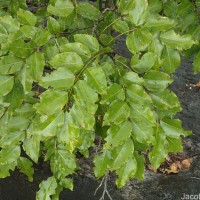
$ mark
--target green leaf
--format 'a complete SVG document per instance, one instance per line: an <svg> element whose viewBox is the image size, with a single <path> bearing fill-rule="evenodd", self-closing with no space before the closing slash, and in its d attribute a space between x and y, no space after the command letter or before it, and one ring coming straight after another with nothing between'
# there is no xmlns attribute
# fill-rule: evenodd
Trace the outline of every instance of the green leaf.
<svg viewBox="0 0 200 200"><path fill-rule="evenodd" d="M111 148L116 147L123 144L123 142L129 138L131 134L132 129L131 125L129 121L126 121L118 125L111 125L107 132L107 137L105 139L106 143L104 145L104 149L108 149Z"/></svg>
<svg viewBox="0 0 200 200"><path fill-rule="evenodd" d="M77 8L77 13L83 17L91 20L98 20L98 19L100 15L100 11L95 7L89 3L85 2L81 3L78 3L77 7L76 10Z"/></svg>
<svg viewBox="0 0 200 200"><path fill-rule="evenodd" d="M74 82L75 78L74 74L64 68L61 68L61 67L54 71L50 73L52 74L46 74L46 76L41 78L40 85L45 88L52 87L55 89L62 90L67 90L71 88Z"/></svg>
<svg viewBox="0 0 200 200"><path fill-rule="evenodd" d="M66 149L62 149L58 150L55 149L55 154L52 156L51 161L51 169L53 173L54 174L55 174L57 178L64 177L70 174L74 173L75 168L76 170L76 165L75 156L74 154L70 154Z"/></svg>
<svg viewBox="0 0 200 200"><path fill-rule="evenodd" d="M194 3L187 0L184 0L180 2L178 8L178 14L182 16L184 16L191 12L194 12L192 11L196 8L195 7Z"/></svg>
<svg viewBox="0 0 200 200"><path fill-rule="evenodd" d="M125 93L122 87L116 83L113 84L107 88L106 95L105 93L102 97L101 104L109 104L113 102L114 100L118 99L123 101L125 98Z"/></svg>
<svg viewBox="0 0 200 200"><path fill-rule="evenodd" d="M153 92L149 94L152 100L154 106L161 110L167 110L171 108L178 108L179 112L180 110L180 104L178 99L176 95L171 91L167 89L163 90L157 92Z"/></svg>
<svg viewBox="0 0 200 200"><path fill-rule="evenodd" d="M123 165L132 157L134 150L134 146L132 141L129 137L129 139L127 139L125 143L122 145L115 148L111 150L111 155L113 159L112 165L111 167L111 171L119 169L122 165Z"/></svg>
<svg viewBox="0 0 200 200"><path fill-rule="evenodd" d="M143 79L139 77L137 73L133 72L128 72L124 75L123 80L123 81L127 86L133 84L137 84L142 85L144 81L143 80Z"/></svg>
<svg viewBox="0 0 200 200"><path fill-rule="evenodd" d="M107 89L107 82L106 77L104 72L101 68L97 67L90 67L92 68L88 68L85 73L86 77L87 78L85 78L88 84L96 91L100 94L106 93L105 92Z"/></svg>
<svg viewBox="0 0 200 200"><path fill-rule="evenodd" d="M75 87L75 93L74 97L76 101L76 104L82 106L86 108L90 114L95 114L95 113L97 109L97 105L94 103L98 100L98 96L96 92L90 86L86 81L80 80L76 83Z"/></svg>
<svg viewBox="0 0 200 200"><path fill-rule="evenodd" d="M118 178L115 182L118 188L119 188L123 187L128 181L130 177L131 179L135 174L137 170L137 162L135 158L130 158L128 161L117 170L116 171L117 176L118 174Z"/></svg>
<svg viewBox="0 0 200 200"><path fill-rule="evenodd" d="M64 67L65 68L73 73L77 72L79 70L83 67L83 62L80 56L77 54L73 52L66 52L64 53L60 53L54 56L49 62L52 67L56 69L60 67Z"/></svg>
<svg viewBox="0 0 200 200"><path fill-rule="evenodd" d="M66 117L66 112L64 118L65 116L64 124L62 128L57 137L58 137L59 142L62 143L66 143L66 146L69 152L72 153L73 153L73 152L77 146L79 141L80 129L76 125L71 122L70 123L70 119L68 115Z"/></svg>
<svg viewBox="0 0 200 200"><path fill-rule="evenodd" d="M31 56L26 59L26 63L28 68L29 68L31 76L34 81L38 82L41 78L42 77L45 64L45 59L43 54L38 52L35 52L35 53L31 55Z"/></svg>
<svg viewBox="0 0 200 200"><path fill-rule="evenodd" d="M122 15L128 14L128 12L132 9L134 5L134 1L130 0L121 0L117 2L117 4L118 8Z"/></svg>
<svg viewBox="0 0 200 200"><path fill-rule="evenodd" d="M129 12L129 17L131 22L135 24L134 25L138 26L143 24L145 22L148 12L148 2L145 0L138 0L134 2L134 6L133 7Z"/></svg>
<svg viewBox="0 0 200 200"><path fill-rule="evenodd" d="M108 80L109 76L113 75L115 73L113 64L112 64L108 62L104 62L102 63L101 63L100 67L105 71L103 72L107 75L106 76Z"/></svg>
<svg viewBox="0 0 200 200"><path fill-rule="evenodd" d="M172 28L176 25L176 22L175 21L168 18L169 17L164 17L160 16L158 17L150 17L146 23L145 23L144 27L145 27L153 31L165 31Z"/></svg>
<svg viewBox="0 0 200 200"><path fill-rule="evenodd" d="M39 47L44 45L48 42L51 37L51 35L49 31L41 28L42 29L37 30L37 31L32 40L33 40L34 43Z"/></svg>
<svg viewBox="0 0 200 200"><path fill-rule="evenodd" d="M138 73L143 73L151 69L154 65L156 61L157 57L154 53L150 52L146 53L140 58L142 59L139 59L139 55L136 54L136 55L132 57L131 61L131 65L132 69Z"/></svg>
<svg viewBox="0 0 200 200"><path fill-rule="evenodd" d="M38 30L38 28L34 26L26 25L24 25L20 27L20 32L27 38L31 38L32 39Z"/></svg>
<svg viewBox="0 0 200 200"><path fill-rule="evenodd" d="M34 107L37 111L38 112L41 114L51 115L57 113L59 110L60 112L66 103L67 103L68 99L68 93L64 91L57 91L52 89L44 92L40 95L40 103L35 104Z"/></svg>
<svg viewBox="0 0 200 200"><path fill-rule="evenodd" d="M0 152L0 163L3 164L9 164L15 161L20 157L21 151L20 146L9 146L11 147L2 148Z"/></svg>
<svg viewBox="0 0 200 200"><path fill-rule="evenodd" d="M164 135L162 129L159 128L156 134L156 142L154 146L152 151L150 152L148 157L149 157L150 162L153 168L156 169L159 167L162 162L164 162L165 159L168 153L168 151L166 147L167 143L165 133Z"/></svg>
<svg viewBox="0 0 200 200"><path fill-rule="evenodd" d="M77 42L73 42L75 43L67 43L63 45L60 46L60 47L61 52L74 52L78 54L83 60L83 61L87 61L91 56L91 54L89 48L81 43Z"/></svg>
<svg viewBox="0 0 200 200"><path fill-rule="evenodd" d="M181 36L181 35L175 33L174 30L170 30L170 31L162 33L161 32L160 38L161 42L170 47L174 49L183 50L185 50L191 48L192 45L196 43L192 40L192 39L190 35L185 35Z"/></svg>
<svg viewBox="0 0 200 200"><path fill-rule="evenodd" d="M143 180L144 178L144 172L145 164L145 160L143 155L139 155L138 152L134 152L134 156L137 162L137 170L134 176L139 180Z"/></svg>
<svg viewBox="0 0 200 200"><path fill-rule="evenodd" d="M3 75L0 74L0 97L7 95L12 89L14 84L14 80L13 76Z"/></svg>
<svg viewBox="0 0 200 200"><path fill-rule="evenodd" d="M22 58L26 58L30 56L33 50L33 49L30 44L31 43L26 43L21 39L17 39L19 40L15 40L11 43L10 47L10 51L15 54L15 56Z"/></svg>
<svg viewBox="0 0 200 200"><path fill-rule="evenodd" d="M53 43L49 42L45 44L42 49L43 52L46 60L48 62L50 60L59 53L60 53L60 51L56 45L55 44L56 42Z"/></svg>
<svg viewBox="0 0 200 200"><path fill-rule="evenodd" d="M36 163L38 162L39 155L40 149L40 140L37 139L39 138L37 138L33 136L33 137L28 138L28 137L24 140L23 144L23 148L27 155Z"/></svg>
<svg viewBox="0 0 200 200"><path fill-rule="evenodd" d="M116 124L116 125L121 123L128 118L130 113L130 109L128 105L124 101L120 100L115 100L114 102L110 104L108 111L105 113L104 117L103 126L112 124L112 123Z"/></svg>
<svg viewBox="0 0 200 200"><path fill-rule="evenodd" d="M136 121L140 122L140 121L151 127L154 127L156 125L157 119L156 112L155 114L154 110L147 106L135 105L131 105L130 110L131 110L131 114L130 115L131 120L136 122Z"/></svg>
<svg viewBox="0 0 200 200"><path fill-rule="evenodd" d="M21 70L23 64L23 60L19 58L14 56L15 55L6 55L8 56L3 56L1 60L0 61L0 73L3 74L13 74Z"/></svg>
<svg viewBox="0 0 200 200"><path fill-rule="evenodd" d="M164 7L163 10L165 15L169 17L173 18L177 16L177 14L179 3L175 1L168 1L164 3L163 6Z"/></svg>
<svg viewBox="0 0 200 200"><path fill-rule="evenodd" d="M41 182L39 186L40 189L39 190L36 194L36 200L49 200L51 199L50 196L56 193L57 183L57 182L54 176L50 177L46 180Z"/></svg>
<svg viewBox="0 0 200 200"><path fill-rule="evenodd" d="M79 149L80 153L84 155L84 157L88 158L89 156L89 149L92 145L93 147L93 145L95 138L95 132L93 131L86 131L82 129L81 128L81 132L79 137L78 140L77 148Z"/></svg>
<svg viewBox="0 0 200 200"><path fill-rule="evenodd" d="M134 121L133 119L131 123L132 127L132 132L133 132L132 134L133 138L139 142L140 143L150 143L150 144L154 142L155 141L154 134L154 129L143 121L136 119Z"/></svg>
<svg viewBox="0 0 200 200"><path fill-rule="evenodd" d="M118 20L114 23L113 28L120 33L128 32L129 31L129 27L126 21L123 21L119 19L120 20Z"/></svg>
<svg viewBox="0 0 200 200"><path fill-rule="evenodd" d="M132 84L127 87L126 92L127 101L131 103L132 104L141 104L139 105L150 104L151 102L151 100L148 94L147 94L142 86L136 84Z"/></svg>
<svg viewBox="0 0 200 200"><path fill-rule="evenodd" d="M14 33L18 31L20 26L20 24L16 18L15 19L11 17L13 16L9 15L5 15L7 16L0 17L0 25L1 25L5 28L8 33Z"/></svg>
<svg viewBox="0 0 200 200"><path fill-rule="evenodd" d="M7 39L8 35L8 33L6 29L3 25L0 24L0 41L1 43Z"/></svg>
<svg viewBox="0 0 200 200"><path fill-rule="evenodd" d="M163 70L167 73L174 73L175 69L180 65L180 55L178 51L168 47L165 47L163 52L162 55L163 62L162 64Z"/></svg>
<svg viewBox="0 0 200 200"><path fill-rule="evenodd" d="M25 119L18 116L14 117L11 117L8 122L8 130L11 131L21 131L26 130L28 126L30 123L29 119Z"/></svg>
<svg viewBox="0 0 200 200"><path fill-rule="evenodd" d="M9 131L8 133L1 135L0 144L1 147L4 148L5 148L10 146L19 145L21 141L23 141L25 137L25 135L24 131L18 132L19 131L15 132L11 132Z"/></svg>
<svg viewBox="0 0 200 200"><path fill-rule="evenodd" d="M35 114L35 110L33 109L32 104L24 103L21 107L16 109L15 111L15 115L17 115L17 116L22 118L29 119Z"/></svg>
<svg viewBox="0 0 200 200"><path fill-rule="evenodd" d="M34 181L33 180L33 178L34 170L32 166L33 166L33 163L28 159L24 157L20 157L18 160L18 164L17 164L19 169L21 170L19 171L27 175L30 182Z"/></svg>
<svg viewBox="0 0 200 200"><path fill-rule="evenodd" d="M165 118L160 121L160 124L166 135L170 137L179 139L180 135L186 136L190 134L190 132L186 131L183 130L181 121L178 119L169 119Z"/></svg>
<svg viewBox="0 0 200 200"><path fill-rule="evenodd" d="M21 106L24 96L24 90L22 85L20 81L16 80L15 80L12 90L5 96L4 101L10 103L9 109L13 110Z"/></svg>
<svg viewBox="0 0 200 200"><path fill-rule="evenodd" d="M99 45L98 40L94 37L90 35L84 34L77 34L73 36L75 37L74 38L75 42L77 42L81 43L89 48L93 54L98 52L99 50Z"/></svg>
<svg viewBox="0 0 200 200"><path fill-rule="evenodd" d="M69 190L73 191L73 179L67 178L62 178L60 182L59 183L61 186L67 189L71 189Z"/></svg>
<svg viewBox="0 0 200 200"><path fill-rule="evenodd" d="M172 81L169 75L165 73L159 71L151 70L147 72L143 77L144 81L144 85L147 89L151 91L155 91L164 89L168 87L168 85L172 83Z"/></svg>
<svg viewBox="0 0 200 200"><path fill-rule="evenodd" d="M149 13L157 13L161 12L162 8L162 4L164 4L159 0L148 0L148 7Z"/></svg>
<svg viewBox="0 0 200 200"><path fill-rule="evenodd" d="M52 5L50 1L50 3L47 8L47 10L50 14L61 17L66 17L70 15L73 11L74 10L74 6L72 2L69 0L57 0L52 2L54 3Z"/></svg>
<svg viewBox="0 0 200 200"><path fill-rule="evenodd" d="M196 0L195 3L195 4L199 9L200 7L200 0Z"/></svg>
<svg viewBox="0 0 200 200"><path fill-rule="evenodd" d="M160 40L156 39L155 39L153 40L152 40L151 44L150 44L148 49L149 51L154 53L160 58L163 51L164 46L161 44ZM160 65L159 66L160 68Z"/></svg>
<svg viewBox="0 0 200 200"><path fill-rule="evenodd" d="M136 30L128 35L126 39L126 43L127 47L131 53L135 54L136 53L140 51L144 51L148 46L151 42L152 40L152 36L150 32L149 33L148 29L142 28L137 28Z"/></svg>
<svg viewBox="0 0 200 200"><path fill-rule="evenodd" d="M13 163L1 164L0 162L0 178L5 178L9 176L10 176L10 170L14 171L17 164L16 162L11 162Z"/></svg>
<svg viewBox="0 0 200 200"><path fill-rule="evenodd" d="M106 174L107 170L109 169L112 162L111 158L110 151L107 150L105 151L100 155L97 155L95 156L93 161L95 166L94 169L94 173L97 178L99 178Z"/></svg>
<svg viewBox="0 0 200 200"><path fill-rule="evenodd" d="M59 23L55 18L51 17L49 17L47 21L47 27L48 29L51 34L56 34L60 32L61 31L61 27Z"/></svg>
<svg viewBox="0 0 200 200"><path fill-rule="evenodd" d="M94 115L89 113L85 107L80 103L78 104L74 104L72 108L70 110L70 114L75 124L81 128L85 129L86 130L93 130L94 128L95 120Z"/></svg>
<svg viewBox="0 0 200 200"><path fill-rule="evenodd" d="M34 14L27 10L19 9L17 13L18 21L19 19L20 24L26 25L35 26L37 18L36 17Z"/></svg>
<svg viewBox="0 0 200 200"><path fill-rule="evenodd" d="M63 111L59 111L61 112L58 112L54 115L49 116L45 115L41 116L40 120L40 124L36 124L36 128L35 126L36 131L35 134L39 135L37 136L43 139L41 140L46 140L50 138L55 136L59 132L63 125L64 121L64 115Z"/></svg>
<svg viewBox="0 0 200 200"><path fill-rule="evenodd" d="M200 51L195 54L193 63L194 67L194 74L198 74L196 73L200 72Z"/></svg>
<svg viewBox="0 0 200 200"><path fill-rule="evenodd" d="M167 147L169 152L181 152L183 151L182 140L181 138L167 137L168 145Z"/></svg>

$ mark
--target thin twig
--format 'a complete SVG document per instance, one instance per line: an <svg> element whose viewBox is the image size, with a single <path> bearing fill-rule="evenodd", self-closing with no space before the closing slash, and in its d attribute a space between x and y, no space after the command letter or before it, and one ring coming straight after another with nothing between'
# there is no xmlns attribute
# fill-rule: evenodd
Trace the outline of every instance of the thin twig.
<svg viewBox="0 0 200 200"><path fill-rule="evenodd" d="M97 188L96 189L94 195L94 197L102 185L104 181L105 177L106 176L104 176L101 182Z"/></svg>
<svg viewBox="0 0 200 200"><path fill-rule="evenodd" d="M200 178L196 177L189 177L191 178L200 180Z"/></svg>
<svg viewBox="0 0 200 200"><path fill-rule="evenodd" d="M109 193L108 188L107 190L107 185L109 174L107 173L102 180L100 184L96 190L95 191L94 195L96 195L97 192L104 183L104 188L101 198L98 200L104 200L106 193L107 195L108 196L110 200L113 200L110 194Z"/></svg>

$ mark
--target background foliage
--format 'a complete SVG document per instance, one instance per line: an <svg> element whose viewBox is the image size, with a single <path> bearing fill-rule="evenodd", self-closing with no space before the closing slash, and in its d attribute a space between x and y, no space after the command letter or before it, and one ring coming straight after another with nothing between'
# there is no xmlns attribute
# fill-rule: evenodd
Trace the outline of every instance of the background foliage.
<svg viewBox="0 0 200 200"><path fill-rule="evenodd" d="M181 126L181 121L175 118L176 113L181 111L180 104L175 94L168 89L168 85L173 82L173 73L180 64L180 54L190 57L194 55L194 74L200 70L200 34L199 15L200 1L178 0L144 0L97 1L97 6L90 2L79 2L67 0L43 0L39 1L11 0L0 1L0 128L0 178L10 176L10 170L17 168L28 176L29 180L33 182L33 163L37 164L40 157L49 162L53 175L41 183L36 199L59 199L59 194L63 188L73 189L73 181L70 175L78 169L77 162L77 154L81 153L86 158L90 156L89 148L97 149L95 139L102 143L102 148L94 157L94 173L97 178L104 176L110 171L117 173L116 185L121 188L131 178L143 179L145 162L143 154L146 153L153 168L158 168L169 152L182 151L181 136L187 136L191 132L184 131ZM117 39L126 35L126 46L132 54L131 60L117 54L112 48Z"/></svg>

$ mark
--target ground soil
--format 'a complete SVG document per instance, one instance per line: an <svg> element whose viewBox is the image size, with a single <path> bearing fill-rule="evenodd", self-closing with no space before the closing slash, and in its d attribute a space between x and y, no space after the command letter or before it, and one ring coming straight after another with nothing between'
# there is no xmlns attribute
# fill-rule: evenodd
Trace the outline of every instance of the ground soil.
<svg viewBox="0 0 200 200"><path fill-rule="evenodd" d="M189 195L198 195L200 192L200 89L194 85L200 81L200 74L196 75L193 75L192 68L192 62L182 59L180 68L175 72L174 77L175 80L170 87L177 95L179 97L183 110L176 116L183 121L183 127L188 130L192 130L193 134L183 140L184 146L184 154L188 158L192 158L192 164L189 169L181 171L177 174L166 174L150 171L152 170L146 170L145 175L145 181L137 181L133 179L122 189L118 190L117 189L112 179L108 183L108 189L113 199L114 200L177 200L184 196L184 194ZM12 173L11 177L0 180L0 200L34 200L36 191L38 190L38 186L40 182L51 174L47 165L42 164L36 168L33 183L28 182L26 176L16 171ZM81 163L87 173L80 175L74 175L75 187L73 192L66 190L63 191L60 200L99 200L103 191L100 189L94 197L94 193L100 182L95 180L93 174L89 173L88 164ZM107 196L104 200L108 200Z"/></svg>

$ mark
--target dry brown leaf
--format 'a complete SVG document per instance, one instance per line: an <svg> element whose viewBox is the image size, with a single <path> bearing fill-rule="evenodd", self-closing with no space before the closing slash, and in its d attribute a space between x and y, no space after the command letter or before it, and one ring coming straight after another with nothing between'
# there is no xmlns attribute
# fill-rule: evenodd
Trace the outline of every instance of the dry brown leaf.
<svg viewBox="0 0 200 200"><path fill-rule="evenodd" d="M176 163L172 163L172 166L171 164L170 169L165 169L165 172L169 173L167 174L174 173L175 174L179 172L178 163L174 162Z"/></svg>
<svg viewBox="0 0 200 200"><path fill-rule="evenodd" d="M195 87L200 88L200 81L194 85L197 86Z"/></svg>
<svg viewBox="0 0 200 200"><path fill-rule="evenodd" d="M184 170L185 169L189 169L191 166L192 159L188 158L190 159L185 159L181 161L182 169Z"/></svg>

